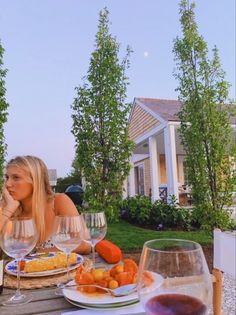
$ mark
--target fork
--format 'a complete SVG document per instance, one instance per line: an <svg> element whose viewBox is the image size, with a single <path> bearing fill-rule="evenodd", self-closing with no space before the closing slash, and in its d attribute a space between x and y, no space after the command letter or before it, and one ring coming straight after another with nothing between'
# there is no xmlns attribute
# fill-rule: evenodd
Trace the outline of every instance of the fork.
<svg viewBox="0 0 236 315"><path fill-rule="evenodd" d="M122 286L115 289L111 289L97 285L98 284L86 284L82 285L70 284L66 284L65 287L65 289L78 288L95 287L103 290L115 297L119 297L128 295L137 291L137 284L131 284Z"/></svg>

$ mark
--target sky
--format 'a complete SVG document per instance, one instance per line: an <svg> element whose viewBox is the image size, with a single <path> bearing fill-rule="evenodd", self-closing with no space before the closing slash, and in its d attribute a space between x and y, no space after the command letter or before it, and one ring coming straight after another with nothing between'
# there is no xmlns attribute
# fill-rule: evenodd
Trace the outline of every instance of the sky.
<svg viewBox="0 0 236 315"><path fill-rule="evenodd" d="M74 157L74 138L71 132L72 122L71 116L72 112L71 105L76 94L75 88L83 83L82 79L87 73L89 62L95 43L95 35L98 29L98 21L99 11L105 7L110 11L110 31L121 45L120 50L120 58L124 56L127 45L131 46L133 50L130 60L131 64L127 73L130 83L127 93L127 101L133 102L134 97L148 97L170 99L177 99L178 95L175 91L178 82L173 78L174 56L172 52L174 38L181 35L178 0L0 0L0 35L1 43L5 50L3 62L8 71L5 81L7 90L6 97L9 104L9 111L8 121L5 125L5 135L7 146L7 160L17 155L35 155L43 159L49 169L57 169L58 178L70 174L72 161ZM235 85L236 70L235 31L235 0L196 0L196 19L200 33L208 44L209 56L215 44L219 50L222 67L226 73L226 80L232 85L230 89L230 98L236 98Z"/></svg>

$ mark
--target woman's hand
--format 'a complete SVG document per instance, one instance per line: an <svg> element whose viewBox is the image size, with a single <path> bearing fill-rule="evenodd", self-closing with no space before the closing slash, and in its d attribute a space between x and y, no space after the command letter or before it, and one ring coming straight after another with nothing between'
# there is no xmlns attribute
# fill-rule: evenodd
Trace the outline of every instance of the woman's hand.
<svg viewBox="0 0 236 315"><path fill-rule="evenodd" d="M9 218L13 215L19 206L20 205L19 201L13 199L11 195L9 194L8 190L4 187L2 192L2 196L1 205L0 205L2 209L2 215Z"/></svg>

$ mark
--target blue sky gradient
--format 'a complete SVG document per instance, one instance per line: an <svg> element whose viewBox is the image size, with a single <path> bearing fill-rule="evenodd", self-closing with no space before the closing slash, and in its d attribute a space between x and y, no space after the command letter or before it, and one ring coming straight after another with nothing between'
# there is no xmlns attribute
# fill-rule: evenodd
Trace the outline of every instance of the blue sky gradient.
<svg viewBox="0 0 236 315"><path fill-rule="evenodd" d="M6 141L8 145L8 159L16 155L29 154L41 157L49 168L56 168L59 176L64 176L70 172L72 160L74 156L74 138L70 131L72 123L70 106L75 96L74 88L82 83L82 78L87 72L91 53L94 49L95 35L97 31L99 11L106 6L110 12L110 31L121 45L120 56L124 57L126 45L130 45L134 51L131 56L131 67L127 73L130 79L127 98L131 103L136 96L177 99L177 95L175 91L177 84L173 76L174 63L173 58L173 40L177 35L181 35L178 10L178 0L23 0L0 0L0 40L5 49L4 60L4 65L8 70L6 79L7 99L10 105L8 121L5 127ZM196 19L199 27L199 31L207 42L210 54L214 44L219 50L222 66L226 73L226 78L231 84L230 97L235 99L235 0L196 0Z"/></svg>

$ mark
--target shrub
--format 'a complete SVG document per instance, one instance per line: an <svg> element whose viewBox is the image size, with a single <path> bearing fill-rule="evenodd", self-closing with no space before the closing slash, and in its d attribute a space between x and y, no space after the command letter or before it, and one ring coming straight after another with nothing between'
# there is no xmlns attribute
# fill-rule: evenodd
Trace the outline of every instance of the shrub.
<svg viewBox="0 0 236 315"><path fill-rule="evenodd" d="M173 227L180 227L184 229L190 229L191 217L189 210L184 208L180 208L176 202L176 199L172 196L170 204L166 204L159 200L152 204L150 198L146 196L141 196L139 195L134 197L129 197L122 201L121 208L121 214L122 218L132 223L136 223L144 225L151 225L156 227L161 226L170 228Z"/></svg>
<svg viewBox="0 0 236 315"><path fill-rule="evenodd" d="M191 223L191 215L188 209L179 207L177 203L176 204L176 200L172 195L171 202L169 205L158 200L152 204L151 214L150 221L152 225L166 227L180 227L186 229L190 229Z"/></svg>
<svg viewBox="0 0 236 315"><path fill-rule="evenodd" d="M137 195L139 196L131 197L126 198L128 199L123 200L121 207L122 211L122 217L132 223L145 224L149 224L150 213L151 211L151 205L152 207L151 201L149 197L145 196Z"/></svg>
<svg viewBox="0 0 236 315"><path fill-rule="evenodd" d="M112 223L117 222L119 221L120 213L120 203L121 201L117 198L118 199L112 198L109 199L108 198L106 202L102 207L100 202L96 201L96 199L90 200L90 202L84 202L81 208L78 207L79 210L83 212L83 211L98 212L104 211L104 212L106 216L107 222Z"/></svg>
<svg viewBox="0 0 236 315"><path fill-rule="evenodd" d="M199 207L195 207L192 211L192 221L193 225L199 227L204 230L208 230L211 231L215 228L219 228L223 230L232 229L233 229L235 225L235 221L231 218L231 211L227 209L222 209L215 211L213 211L211 207L207 208L206 206L197 206Z"/></svg>

